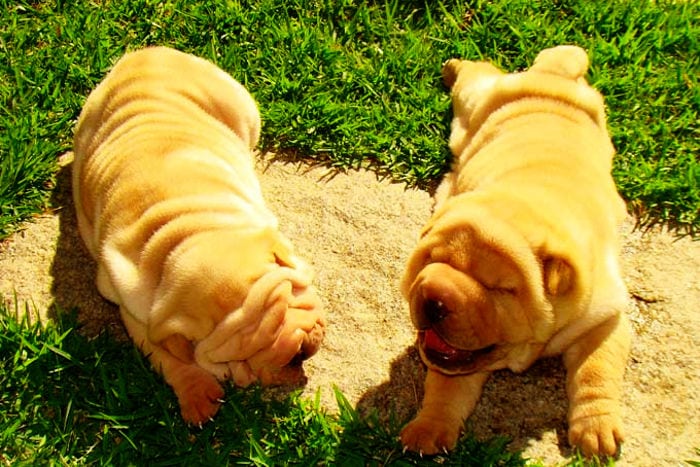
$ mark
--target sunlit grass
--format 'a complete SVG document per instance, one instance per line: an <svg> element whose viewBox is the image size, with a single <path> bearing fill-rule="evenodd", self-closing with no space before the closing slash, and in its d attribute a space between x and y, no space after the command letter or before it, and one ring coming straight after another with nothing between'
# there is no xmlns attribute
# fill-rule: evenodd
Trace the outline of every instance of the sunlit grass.
<svg viewBox="0 0 700 467"><path fill-rule="evenodd" d="M619 152L613 172L621 192L644 223L660 222L679 227L682 233L696 230L700 222L699 162L700 56L700 5L696 2L591 2L576 0L442 2L398 1L379 2L333 1L208 1L204 2L139 0L127 2L55 1L3 3L0 17L0 239L22 220L45 208L58 155L69 149L73 123L88 92L101 80L113 62L127 50L153 44L166 44L213 60L249 87L259 103L264 121L262 147L344 169L368 164L381 174L425 188L434 184L450 164L446 142L450 115L448 96L440 81L440 64L450 56L492 60L509 71L528 66L542 48L563 43L576 43L589 50L592 62L589 80L606 95L611 133Z"/></svg>

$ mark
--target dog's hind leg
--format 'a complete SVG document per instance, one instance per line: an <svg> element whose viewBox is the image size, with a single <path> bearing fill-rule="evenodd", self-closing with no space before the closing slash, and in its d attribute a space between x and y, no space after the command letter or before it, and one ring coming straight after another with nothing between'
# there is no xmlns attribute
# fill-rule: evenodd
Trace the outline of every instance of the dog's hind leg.
<svg viewBox="0 0 700 467"><path fill-rule="evenodd" d="M219 408L224 391L216 377L195 363L193 350L190 342L184 341L182 336L176 335L163 346L154 344L148 339L145 325L135 320L124 307L119 307L123 321L132 339L149 359L155 369L161 373L166 381L173 389L178 398L183 419L190 424L200 425L209 420L215 415ZM177 348L177 352L171 353L168 349L168 344L172 347Z"/></svg>

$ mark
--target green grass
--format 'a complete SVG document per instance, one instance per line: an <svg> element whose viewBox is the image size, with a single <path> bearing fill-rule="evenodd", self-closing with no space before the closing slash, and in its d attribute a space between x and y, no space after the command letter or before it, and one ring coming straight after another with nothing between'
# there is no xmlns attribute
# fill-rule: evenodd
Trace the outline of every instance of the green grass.
<svg viewBox="0 0 700 467"><path fill-rule="evenodd" d="M695 451L699 459L697 460L686 460L685 462L689 465L693 467L700 467L700 448L696 448Z"/></svg>
<svg viewBox="0 0 700 467"><path fill-rule="evenodd" d="M120 343L104 334L90 341L81 335L73 314L61 314L57 322L46 325L28 323L27 314L0 308L0 405L0 465L147 465L151 466L184 465L192 466L251 465L265 466L300 465L388 466L433 465L434 460L403 452L397 437L401 422L386 428L370 418L361 418L338 391L338 415L330 415L320 407L319 400L302 399L297 393L277 400L256 388L246 390L229 388L225 403L214 420L201 429L189 427L182 421L174 394L130 343ZM517 453L508 453L503 438L480 443L472 437L465 437L453 455L439 458L445 465L477 465L522 466L526 461Z"/></svg>
<svg viewBox="0 0 700 467"><path fill-rule="evenodd" d="M209 58L247 85L260 104L264 122L262 147L344 169L370 164L379 174L420 187L433 186L450 163L446 142L450 114L448 97L440 82L440 63L449 57L487 58L512 71L526 67L540 49L559 43L575 43L589 49L592 60L589 80L606 95L612 136L619 153L613 172L622 194L645 224L662 223L678 228L681 233L695 233L700 225L700 130L700 63L700 3L680 1L495 0L464 2L317 0L202 1L171 0L97 1L0 1L0 239L17 227L18 222L46 208L58 155L70 148L72 127L86 95L125 51L151 44L166 44Z"/></svg>

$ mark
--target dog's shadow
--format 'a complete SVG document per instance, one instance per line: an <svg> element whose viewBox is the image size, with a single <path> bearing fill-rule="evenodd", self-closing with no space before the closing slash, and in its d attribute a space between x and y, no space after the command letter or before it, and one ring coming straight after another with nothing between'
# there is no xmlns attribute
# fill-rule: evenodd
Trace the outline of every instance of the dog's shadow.
<svg viewBox="0 0 700 467"><path fill-rule="evenodd" d="M127 335L120 318L117 306L109 302L99 295L95 284L96 264L85 247L79 233L71 191L72 187L71 179L72 155L68 153L62 157L62 163L56 178L56 185L52 193L51 202L58 215L59 223L59 232L54 256L50 271L52 278L51 294L54 300L48 311L50 318L57 318L59 314L76 310L81 333L90 339L105 331L118 340L127 340Z"/></svg>
<svg viewBox="0 0 700 467"><path fill-rule="evenodd" d="M566 438L567 397L565 387L565 371L559 358L541 359L520 376L507 370L495 372L486 384L481 398L474 412L466 423L466 430L484 440L503 435L512 441L508 448L516 452L524 449L534 442L547 436L550 443L554 435L561 456L570 456L572 452ZM423 381L425 377L425 369L415 348L411 346L393 360L389 380L368 390L358 401L357 410L363 416L374 413L381 424L406 423L416 414L423 397Z"/></svg>

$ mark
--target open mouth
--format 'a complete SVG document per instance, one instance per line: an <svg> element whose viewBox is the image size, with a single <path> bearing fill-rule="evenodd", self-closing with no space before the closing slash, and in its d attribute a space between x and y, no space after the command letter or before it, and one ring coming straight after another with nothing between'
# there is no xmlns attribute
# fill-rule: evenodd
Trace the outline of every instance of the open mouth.
<svg viewBox="0 0 700 467"><path fill-rule="evenodd" d="M482 358L490 353L495 349L496 345L491 345L481 349L475 350L469 350L457 349L449 344L432 329L428 329L419 332L419 343L425 357L432 363L441 368L465 371L478 369L477 365Z"/></svg>

